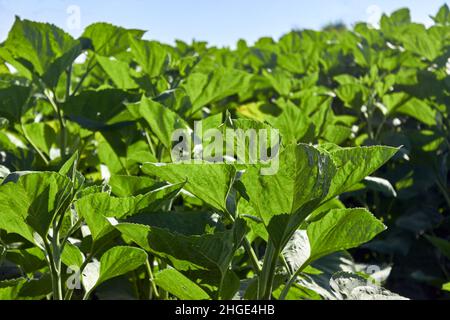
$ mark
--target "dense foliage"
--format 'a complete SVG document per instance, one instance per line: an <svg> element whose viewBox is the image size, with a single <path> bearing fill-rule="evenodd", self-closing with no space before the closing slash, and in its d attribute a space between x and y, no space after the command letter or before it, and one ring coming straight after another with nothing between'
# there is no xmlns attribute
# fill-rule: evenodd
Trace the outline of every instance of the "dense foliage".
<svg viewBox="0 0 450 320"><path fill-rule="evenodd" d="M450 193L448 156L450 145L450 11L444 5L433 19L435 24L428 28L412 22L407 8L382 17L379 30L359 22L352 30L327 28L323 31L303 30L290 32L277 41L264 37L251 46L241 39L235 49L210 47L205 42L176 42L175 47L142 39L144 32L98 23L89 26L77 40L55 26L17 18L6 40L0 46L0 299L367 299L446 298L450 289ZM281 134L279 169L274 175L259 175L262 164L210 163L171 163L172 131L182 128L193 128L196 120L203 120L203 128L277 128Z"/></svg>

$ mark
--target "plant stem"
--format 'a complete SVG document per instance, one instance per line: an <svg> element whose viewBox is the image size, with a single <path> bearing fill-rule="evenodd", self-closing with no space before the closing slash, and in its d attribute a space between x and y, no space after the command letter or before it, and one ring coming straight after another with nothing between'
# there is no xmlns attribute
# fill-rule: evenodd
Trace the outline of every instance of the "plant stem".
<svg viewBox="0 0 450 320"><path fill-rule="evenodd" d="M70 65L66 72L67 78L66 84L66 88L65 101L67 101L70 96L71 85L72 67L73 69L72 65Z"/></svg>
<svg viewBox="0 0 450 320"><path fill-rule="evenodd" d="M298 276L308 264L309 263L305 262L302 267L297 270L290 278L288 282L283 289L280 295L279 300L284 300L286 297L290 289L295 282L295 281Z"/></svg>
<svg viewBox="0 0 450 320"><path fill-rule="evenodd" d="M245 237L244 236L243 245L243 246L250 259L250 261L255 272L259 275L261 274L262 269L261 267L258 259L255 252L254 251L252 246L248 239Z"/></svg>
<svg viewBox="0 0 450 320"><path fill-rule="evenodd" d="M62 300L62 289L60 279L60 275L58 272L54 259L52 249L49 244L47 239L43 239L45 248L47 254L48 262L49 267L51 271L52 288L53 298L55 300Z"/></svg>
<svg viewBox="0 0 450 320"><path fill-rule="evenodd" d="M250 261L254 270L254 272L258 275L260 275L262 270L261 265L260 267L259 261L256 254L253 249L250 243L246 237L244 237L243 242L243 246L250 259ZM225 212L224 211L226 218L230 220L234 225L235 221L235 220L233 216L230 212L226 211Z"/></svg>
<svg viewBox="0 0 450 320"><path fill-rule="evenodd" d="M157 287L154 281L154 278L152 268L147 258L146 264L146 268L148 273L150 284L152 289L151 292L155 295L156 299L159 299L160 297ZM149 299L153 298L152 297L152 295L150 295Z"/></svg>
<svg viewBox="0 0 450 320"><path fill-rule="evenodd" d="M151 138L147 130L144 128L145 135L147 142L149 146L150 151L156 158L156 154L155 149L151 140Z"/></svg>
<svg viewBox="0 0 450 320"><path fill-rule="evenodd" d="M66 156L66 140L67 138L65 121L64 120L61 109L58 105L58 104L53 97L49 92L45 91L45 95L55 111L57 115L60 126L60 138L61 158L64 160Z"/></svg>
<svg viewBox="0 0 450 320"><path fill-rule="evenodd" d="M279 249L275 248L272 242L269 240L264 259L263 267L259 281L258 294L258 300L270 300L271 298L274 277L275 275L275 270L279 255Z"/></svg>

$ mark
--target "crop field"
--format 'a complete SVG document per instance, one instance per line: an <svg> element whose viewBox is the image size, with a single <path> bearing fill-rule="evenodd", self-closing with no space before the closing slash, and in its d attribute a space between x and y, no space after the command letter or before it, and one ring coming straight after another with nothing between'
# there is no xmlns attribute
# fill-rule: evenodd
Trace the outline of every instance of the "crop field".
<svg viewBox="0 0 450 320"><path fill-rule="evenodd" d="M242 39L232 48L211 46L204 42L166 44L143 39L145 31L98 22L87 27L78 39L53 25L17 17L5 41L0 44L0 300L323 300L450 299L450 11L446 4L434 15L432 27L413 22L407 8L382 16L378 29L361 22L350 28L333 24L321 30L294 30L277 39L264 37L251 44Z"/></svg>

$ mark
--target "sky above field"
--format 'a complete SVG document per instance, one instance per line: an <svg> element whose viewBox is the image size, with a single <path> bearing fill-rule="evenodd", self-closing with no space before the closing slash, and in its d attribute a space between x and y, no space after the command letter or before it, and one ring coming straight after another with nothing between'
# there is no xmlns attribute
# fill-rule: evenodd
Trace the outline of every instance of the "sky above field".
<svg viewBox="0 0 450 320"><path fill-rule="evenodd" d="M207 41L214 45L223 46L234 46L237 40L242 38L252 42L262 36L270 36L277 38L294 28L307 28L318 29L330 22L341 21L349 25L359 21L375 23L383 12L389 13L401 7L409 7L414 21L428 24L432 23L428 15L434 15L440 6L447 2L442 0L241 0L74 0L0 0L0 41L4 41L16 15L33 20L54 23L75 36L79 36L85 27L94 22L103 21L126 27L148 30L145 38L158 40L167 43L173 43L174 39L189 41L193 39Z"/></svg>

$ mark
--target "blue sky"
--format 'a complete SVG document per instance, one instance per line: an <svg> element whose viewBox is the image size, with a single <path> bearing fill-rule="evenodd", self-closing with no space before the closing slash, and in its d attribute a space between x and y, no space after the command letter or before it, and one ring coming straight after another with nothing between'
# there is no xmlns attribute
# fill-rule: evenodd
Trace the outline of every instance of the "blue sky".
<svg viewBox="0 0 450 320"><path fill-rule="evenodd" d="M340 21L351 24L357 21L375 21L381 12L389 13L398 8L407 6L411 9L413 20L427 24L431 23L428 15L435 14L440 6L447 2L442 0L295 0L171 0L39 0L0 0L0 41L4 40L13 22L15 14L28 19L53 23L61 27L75 36L80 36L84 27L94 22L103 21L130 28L137 28L147 30L146 38L159 40L168 43L173 43L174 38L189 41L193 39L204 40L219 46L233 46L239 38L243 38L251 42L262 36L270 36L277 38L293 28L319 28L329 22ZM80 11L79 28L76 21L77 14L72 11L68 13L75 5Z"/></svg>

